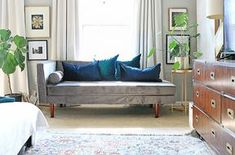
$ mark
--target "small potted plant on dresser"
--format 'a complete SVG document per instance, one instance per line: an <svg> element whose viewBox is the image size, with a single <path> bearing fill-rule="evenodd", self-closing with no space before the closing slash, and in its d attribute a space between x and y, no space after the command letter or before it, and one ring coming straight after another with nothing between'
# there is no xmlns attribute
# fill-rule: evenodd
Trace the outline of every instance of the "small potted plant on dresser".
<svg viewBox="0 0 235 155"><path fill-rule="evenodd" d="M192 30L196 28L199 25L197 24L188 25L188 13L181 13L179 14L174 16L174 20L175 26L171 32L170 30L170 34L172 38L168 45L168 49L170 50L171 56L175 57L175 62L172 67L174 70L181 69L187 69L189 68L189 64L190 52L189 54L190 49L190 39L199 37L200 35L199 33L193 34ZM193 58L198 58L203 55L202 54L200 51L197 51L193 52ZM189 41L187 42L184 41L185 36L189 38L188 39ZM176 32L176 28L177 26L177 30Z"/></svg>
<svg viewBox="0 0 235 155"><path fill-rule="evenodd" d="M9 85L10 94L6 94L6 96L9 96L15 98L15 101L21 101L22 99L22 94L20 93L13 93L12 90L10 75L11 74L13 74L16 70L16 69L18 65L22 72L25 68L25 57L27 41L26 40L23 36L16 35L14 36L12 35L10 30L4 29L0 29L0 69L7 75L8 79L8 87Z"/></svg>

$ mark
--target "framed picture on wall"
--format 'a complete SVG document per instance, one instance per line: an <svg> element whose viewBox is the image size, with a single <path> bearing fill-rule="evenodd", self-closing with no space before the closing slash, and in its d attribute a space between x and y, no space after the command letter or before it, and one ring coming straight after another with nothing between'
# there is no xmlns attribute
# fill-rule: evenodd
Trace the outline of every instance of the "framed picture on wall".
<svg viewBox="0 0 235 155"><path fill-rule="evenodd" d="M48 44L47 40L28 40L28 60L47 60L48 58Z"/></svg>
<svg viewBox="0 0 235 155"><path fill-rule="evenodd" d="M190 36L186 34L184 35L175 35L167 34L166 37L166 64L174 64L175 62L175 58L171 53L171 49L170 51L169 44L173 41L171 40L175 39L181 42L182 43L187 43L190 48ZM190 49L189 47L189 52L188 52L190 56Z"/></svg>
<svg viewBox="0 0 235 155"><path fill-rule="evenodd" d="M169 14L168 17L169 24L168 22L169 28L169 30L174 30L172 29L177 30L186 30L186 27L176 27L175 21L174 20L174 16L175 16L181 13L187 13L187 8L169 8L168 13Z"/></svg>
<svg viewBox="0 0 235 155"><path fill-rule="evenodd" d="M26 27L26 37L30 38L39 37L50 37L49 17L49 7L25 7L25 11Z"/></svg>

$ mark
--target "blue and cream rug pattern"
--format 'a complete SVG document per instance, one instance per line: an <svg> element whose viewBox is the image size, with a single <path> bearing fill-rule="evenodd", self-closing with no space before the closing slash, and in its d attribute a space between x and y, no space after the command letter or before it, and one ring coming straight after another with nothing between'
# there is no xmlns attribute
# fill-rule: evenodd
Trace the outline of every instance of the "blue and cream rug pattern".
<svg viewBox="0 0 235 155"><path fill-rule="evenodd" d="M86 133L82 133L74 131L63 131L49 130L42 133L38 136L36 144L28 150L27 149L26 155L203 155L214 155L213 151L209 148L205 142L201 140L190 135L169 135L147 134L122 134Z"/></svg>

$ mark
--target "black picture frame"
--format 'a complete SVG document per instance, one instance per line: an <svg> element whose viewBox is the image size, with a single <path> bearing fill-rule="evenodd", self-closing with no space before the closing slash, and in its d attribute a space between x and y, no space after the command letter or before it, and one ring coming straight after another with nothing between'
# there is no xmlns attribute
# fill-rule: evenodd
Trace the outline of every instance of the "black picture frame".
<svg viewBox="0 0 235 155"><path fill-rule="evenodd" d="M28 44L27 48L28 50L27 57L28 61L33 61L44 60L48 60L48 41L46 40L28 40L28 42L27 40Z"/></svg>
<svg viewBox="0 0 235 155"><path fill-rule="evenodd" d="M190 43L190 35L186 34L182 35L180 34L166 34L166 64L169 64L170 65L175 63L174 58L174 56L172 56L170 50L168 46L170 41L172 41L170 40L174 38L172 37L176 37L179 38L177 37L183 38L180 40L187 41L189 45L189 56L190 54L190 48L191 50Z"/></svg>

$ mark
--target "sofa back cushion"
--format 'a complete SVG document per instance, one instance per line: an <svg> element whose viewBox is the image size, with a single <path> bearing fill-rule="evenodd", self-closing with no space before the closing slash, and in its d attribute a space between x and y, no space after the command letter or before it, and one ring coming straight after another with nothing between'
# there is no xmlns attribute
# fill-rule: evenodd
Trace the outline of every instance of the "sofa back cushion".
<svg viewBox="0 0 235 155"><path fill-rule="evenodd" d="M161 64L159 63L156 65L152 67L150 67L143 69L144 70L138 68L127 66L124 64L120 63L121 76L121 80L124 81L135 81L152 82L161 82L160 76Z"/></svg>
<svg viewBox="0 0 235 155"><path fill-rule="evenodd" d="M87 64L80 65L76 64L74 64L63 62L64 75L63 80L66 81L100 81L101 79L101 78L98 66L98 62L94 62Z"/></svg>
<svg viewBox="0 0 235 155"><path fill-rule="evenodd" d="M57 62L56 60L56 71L60 71L64 72L63 63L64 62L65 63L77 65L84 65L89 64L92 62L90 61L62 61L58 60Z"/></svg>

